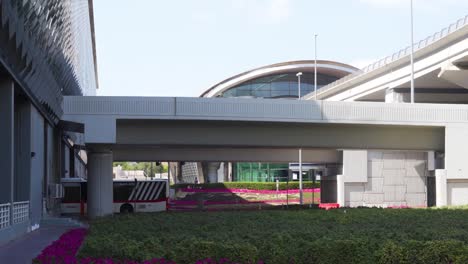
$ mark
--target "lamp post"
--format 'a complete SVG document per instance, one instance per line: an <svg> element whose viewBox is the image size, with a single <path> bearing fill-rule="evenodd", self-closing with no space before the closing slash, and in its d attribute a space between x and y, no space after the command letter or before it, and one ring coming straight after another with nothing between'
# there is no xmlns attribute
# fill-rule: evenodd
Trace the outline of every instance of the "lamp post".
<svg viewBox="0 0 468 264"><path fill-rule="evenodd" d="M303 190L302 173L302 148L299 148L299 183L300 201L300 205L303 205Z"/></svg>
<svg viewBox="0 0 468 264"><path fill-rule="evenodd" d="M296 75L298 78L298 100L301 100L301 80L302 72L298 72Z"/></svg>
<svg viewBox="0 0 468 264"><path fill-rule="evenodd" d="M302 150L303 149L299 148L299 180L300 198L300 205L303 205L303 197L302 178ZM298 78L298 100L301 100L301 80L302 72L298 72L296 75Z"/></svg>
<svg viewBox="0 0 468 264"><path fill-rule="evenodd" d="M411 29L411 44L410 42L411 48L410 60L411 74L411 82L410 80L411 86L410 96L411 98L411 103L414 103L414 38L413 15L413 0L410 0L410 17L411 23L410 21Z"/></svg>
<svg viewBox="0 0 468 264"><path fill-rule="evenodd" d="M314 47L315 51L315 55L314 72L314 99L317 100L317 36L319 35L315 34L315 40L314 38L315 43Z"/></svg>

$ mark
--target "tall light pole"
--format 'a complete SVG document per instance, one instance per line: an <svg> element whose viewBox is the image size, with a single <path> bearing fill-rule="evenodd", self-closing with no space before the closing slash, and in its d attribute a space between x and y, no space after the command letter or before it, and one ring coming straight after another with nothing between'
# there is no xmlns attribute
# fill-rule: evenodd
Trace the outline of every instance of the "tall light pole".
<svg viewBox="0 0 468 264"><path fill-rule="evenodd" d="M410 10L411 16L410 14L411 26L411 44L410 42L411 48L410 60L411 74L411 92L410 90L411 103L414 103L414 37L413 14L413 0L410 0Z"/></svg>
<svg viewBox="0 0 468 264"><path fill-rule="evenodd" d="M303 149L299 148L299 180L300 198L300 203L302 206L303 202L303 197L302 178L302 150ZM298 78L298 100L301 100L301 89L300 84L301 86L301 80L302 72L298 72L296 75Z"/></svg>
<svg viewBox="0 0 468 264"><path fill-rule="evenodd" d="M301 100L301 80L302 72L298 72L296 75L298 78L298 100Z"/></svg>
<svg viewBox="0 0 468 264"><path fill-rule="evenodd" d="M302 172L302 148L299 148L299 182L300 200L300 205L303 205L303 189Z"/></svg>
<svg viewBox="0 0 468 264"><path fill-rule="evenodd" d="M314 38L315 46L314 44L315 54L314 72L314 99L317 100L317 36L319 35L315 34L315 40Z"/></svg>

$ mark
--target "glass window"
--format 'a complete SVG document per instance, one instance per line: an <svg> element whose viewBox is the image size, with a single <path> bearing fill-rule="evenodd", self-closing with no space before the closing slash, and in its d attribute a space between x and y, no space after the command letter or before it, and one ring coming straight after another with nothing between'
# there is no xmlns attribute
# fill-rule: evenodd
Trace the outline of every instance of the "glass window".
<svg viewBox="0 0 468 264"><path fill-rule="evenodd" d="M266 76L251 80L247 82L234 87L224 93L222 97L251 96L268 98L289 97L298 97L298 79L295 72L291 73L285 73ZM301 78L301 95L305 95L314 91L314 72L304 72ZM336 80L336 77L320 74L318 74L317 79L318 89Z"/></svg>
<svg viewBox="0 0 468 264"><path fill-rule="evenodd" d="M131 193L133 191L135 184L135 182L114 182L113 197L114 201L128 201Z"/></svg>
<svg viewBox="0 0 468 264"><path fill-rule="evenodd" d="M282 81L280 82L275 82L271 84L271 97L278 97L285 96L289 96L289 82Z"/></svg>
<svg viewBox="0 0 468 264"><path fill-rule="evenodd" d="M267 90L268 91L257 90L255 91L253 91L253 96L258 97L267 98L271 97L271 91Z"/></svg>

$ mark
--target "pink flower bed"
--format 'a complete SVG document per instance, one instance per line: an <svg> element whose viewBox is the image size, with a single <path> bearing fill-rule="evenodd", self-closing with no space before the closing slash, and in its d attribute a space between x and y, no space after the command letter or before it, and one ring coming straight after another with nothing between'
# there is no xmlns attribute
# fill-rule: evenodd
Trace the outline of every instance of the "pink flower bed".
<svg viewBox="0 0 468 264"><path fill-rule="evenodd" d="M183 191L181 192L198 193L241 193L262 194L296 194L300 192L300 190L298 189L284 190L275 191L277 190L261 190L239 189L230 188L216 189L205 189L187 188L183 188L179 190ZM320 192L320 188L308 188L303 190L304 193L318 193Z"/></svg>
<svg viewBox="0 0 468 264"><path fill-rule="evenodd" d="M33 263L49 264L56 263L61 263L70 264L77 263L75 256L85 237L87 230L82 228L71 230L65 233L57 240L43 250L33 261Z"/></svg>
<svg viewBox="0 0 468 264"><path fill-rule="evenodd" d="M65 233L57 240L43 250L32 262L36 264L175 264L175 262L161 258L159 258L148 260L142 262L129 260L117 260L110 258L93 258L89 257L80 259L76 257L78 251L87 233L86 228L79 228L77 229L73 229ZM239 263L226 259L215 260L210 258L199 260L194 264L237 264ZM261 261L256 264L265 264Z"/></svg>

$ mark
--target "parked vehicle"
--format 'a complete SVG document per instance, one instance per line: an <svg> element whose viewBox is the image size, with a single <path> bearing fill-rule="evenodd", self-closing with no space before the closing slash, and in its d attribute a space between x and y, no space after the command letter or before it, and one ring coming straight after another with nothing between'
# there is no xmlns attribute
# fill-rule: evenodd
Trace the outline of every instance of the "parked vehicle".
<svg viewBox="0 0 468 264"><path fill-rule="evenodd" d="M151 212L166 211L169 193L169 184L167 179L154 179L152 180L113 180L113 211L116 213ZM87 210L87 180L80 178L62 178L62 185L64 189L64 195L62 201L61 208L62 214L85 214Z"/></svg>

